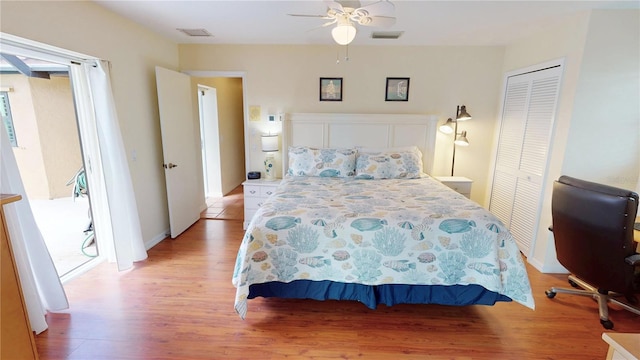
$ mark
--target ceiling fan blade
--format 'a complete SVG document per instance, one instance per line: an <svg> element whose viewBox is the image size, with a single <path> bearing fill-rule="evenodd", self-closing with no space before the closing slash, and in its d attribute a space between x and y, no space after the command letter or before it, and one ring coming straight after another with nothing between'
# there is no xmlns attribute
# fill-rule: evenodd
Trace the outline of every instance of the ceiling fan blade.
<svg viewBox="0 0 640 360"><path fill-rule="evenodd" d="M325 23L320 26L318 26L308 30L305 31L308 32L309 32L324 28L336 23L337 21L337 19L333 19L335 20L329 21Z"/></svg>
<svg viewBox="0 0 640 360"><path fill-rule="evenodd" d="M364 26L381 27L389 27L395 24L397 18L388 16L374 16L370 17L361 17L356 20L359 24Z"/></svg>
<svg viewBox="0 0 640 360"><path fill-rule="evenodd" d="M375 3L358 8L353 11L354 15L365 16L393 16L395 11L395 7L390 1L382 0Z"/></svg>
<svg viewBox="0 0 640 360"><path fill-rule="evenodd" d="M325 27L329 26L338 22L338 19L336 18L332 20L327 22L322 25L321 26L321 27Z"/></svg>
<svg viewBox="0 0 640 360"><path fill-rule="evenodd" d="M335 1L341 4L343 8L347 8L348 7L354 9L360 8L361 6L361 4L359 0L337 0Z"/></svg>
<svg viewBox="0 0 640 360"><path fill-rule="evenodd" d="M340 14L344 14L345 12L341 4L335 1L329 0L324 0L325 3L329 9L329 12L333 11L335 13Z"/></svg>
<svg viewBox="0 0 640 360"><path fill-rule="evenodd" d="M314 17L318 18L331 19L326 15L317 15L299 14L287 14L288 16L299 17Z"/></svg>

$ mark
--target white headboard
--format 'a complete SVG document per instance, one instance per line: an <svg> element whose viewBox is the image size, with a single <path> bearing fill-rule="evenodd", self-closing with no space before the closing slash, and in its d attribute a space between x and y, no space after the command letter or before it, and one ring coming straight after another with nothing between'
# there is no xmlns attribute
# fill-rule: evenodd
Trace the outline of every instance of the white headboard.
<svg viewBox="0 0 640 360"><path fill-rule="evenodd" d="M424 171L429 174L432 172L435 147L437 116L420 114L347 114L325 113L292 113L285 116L283 127L283 167L283 176L287 174L288 162L288 146L311 146L321 148L352 147L388 147L417 146L423 154Z"/></svg>

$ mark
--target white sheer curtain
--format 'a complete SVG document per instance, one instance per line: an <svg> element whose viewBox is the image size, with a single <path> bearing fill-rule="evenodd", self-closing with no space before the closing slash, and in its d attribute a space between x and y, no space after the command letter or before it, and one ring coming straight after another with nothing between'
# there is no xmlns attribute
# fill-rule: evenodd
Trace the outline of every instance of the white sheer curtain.
<svg viewBox="0 0 640 360"><path fill-rule="evenodd" d="M41 233L35 221L11 146L6 129L2 125L0 143L1 148L0 159L0 193L17 194L22 196L21 200L4 206L13 251L30 322L32 328L37 334L47 329L47 325L44 314L48 311L59 311L69 307L66 295Z"/></svg>
<svg viewBox="0 0 640 360"><path fill-rule="evenodd" d="M116 261L119 271L133 267L133 262L146 259L147 255L140 227L138 213L126 156L117 118L109 76L108 62L92 59L88 56L0 32L0 41L2 52L64 64L70 64L70 74L80 133L96 237L101 256L106 255L109 261ZM5 206L7 222L23 292L32 329L38 334L47 328L45 316L46 311L60 311L69 307L67 298L42 236L33 216L9 140L4 127L0 125L0 146L0 193L21 194L22 200Z"/></svg>
<svg viewBox="0 0 640 360"><path fill-rule="evenodd" d="M94 65L85 63L71 67L72 81L77 102L76 109L79 118L86 117L80 123L80 130L82 134L88 185L97 241L102 255L106 254L109 261L116 261L119 271L131 268L134 262L146 259L147 255L142 235L132 182L120 130L111 87L108 62L99 59ZM95 133L99 142L84 141L84 139L96 139ZM94 166L98 161L102 166Z"/></svg>

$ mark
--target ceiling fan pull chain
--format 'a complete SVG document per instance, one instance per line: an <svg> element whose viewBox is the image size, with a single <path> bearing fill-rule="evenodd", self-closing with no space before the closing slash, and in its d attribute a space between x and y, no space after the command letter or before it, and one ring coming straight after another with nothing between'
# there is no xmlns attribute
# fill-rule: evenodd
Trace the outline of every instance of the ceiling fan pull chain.
<svg viewBox="0 0 640 360"><path fill-rule="evenodd" d="M345 61L349 61L349 46L347 43L346 48L346 50Z"/></svg>

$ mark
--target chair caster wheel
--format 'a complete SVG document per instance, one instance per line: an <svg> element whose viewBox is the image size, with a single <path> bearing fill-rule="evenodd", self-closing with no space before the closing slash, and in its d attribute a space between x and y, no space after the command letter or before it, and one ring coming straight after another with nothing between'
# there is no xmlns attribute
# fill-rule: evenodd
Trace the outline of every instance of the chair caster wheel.
<svg viewBox="0 0 640 360"><path fill-rule="evenodd" d="M572 280L568 280L569 284L574 288L579 288L579 285L573 281Z"/></svg>
<svg viewBox="0 0 640 360"><path fill-rule="evenodd" d="M548 291L545 291L546 296L551 299L552 297L553 299L556 295L556 293L550 290L546 290Z"/></svg>
<svg viewBox="0 0 640 360"><path fill-rule="evenodd" d="M600 321L602 325L605 329L609 330L613 329L614 325L612 321L608 320L600 320Z"/></svg>

